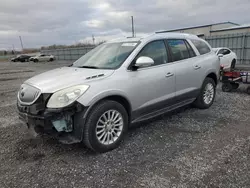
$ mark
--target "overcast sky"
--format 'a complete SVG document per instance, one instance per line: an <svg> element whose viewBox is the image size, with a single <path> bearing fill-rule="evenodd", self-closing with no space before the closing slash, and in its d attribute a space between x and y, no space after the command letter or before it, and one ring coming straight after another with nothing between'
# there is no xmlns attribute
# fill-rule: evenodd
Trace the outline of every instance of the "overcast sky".
<svg viewBox="0 0 250 188"><path fill-rule="evenodd" d="M156 30L181 28L182 27L193 26L221 22L230 21L242 24L250 23L249 9L250 5L250 0L152 0L56 0L0 0L0 48L5 48L10 49L13 43L20 50L20 45L19 36L22 36L24 47L40 47L45 45L60 44L73 44L82 41L91 41L91 35L94 34L97 40L106 40L114 37L127 36L131 34L131 15L133 15L135 20L135 28L138 35L152 32Z"/></svg>

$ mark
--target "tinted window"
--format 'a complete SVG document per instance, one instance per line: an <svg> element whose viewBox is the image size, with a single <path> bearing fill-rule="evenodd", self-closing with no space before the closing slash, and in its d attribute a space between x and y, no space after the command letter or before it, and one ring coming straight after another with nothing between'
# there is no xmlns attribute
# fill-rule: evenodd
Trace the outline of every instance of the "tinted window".
<svg viewBox="0 0 250 188"><path fill-rule="evenodd" d="M223 55L227 55L231 53L230 52L228 49L224 49Z"/></svg>
<svg viewBox="0 0 250 188"><path fill-rule="evenodd" d="M188 42L186 40L186 44L189 52L190 57L192 57L196 56L195 52L194 51Z"/></svg>
<svg viewBox="0 0 250 188"><path fill-rule="evenodd" d="M138 57L144 56L152 58L154 61L154 66L157 65L163 64L168 62L167 53L165 45L163 41L155 41L146 45L138 55L136 59L140 58Z"/></svg>
<svg viewBox="0 0 250 188"><path fill-rule="evenodd" d="M202 41L198 40L191 40L195 47L196 47L200 54L201 55L205 54L210 52L210 49L206 43Z"/></svg>
<svg viewBox="0 0 250 188"><path fill-rule="evenodd" d="M219 50L218 54L224 54L224 49L220 49L222 50Z"/></svg>
<svg viewBox="0 0 250 188"><path fill-rule="evenodd" d="M177 61L189 58L190 57L189 54L187 47L184 40L178 39L170 39L172 40L167 40L169 46L172 53L172 55L173 61Z"/></svg>

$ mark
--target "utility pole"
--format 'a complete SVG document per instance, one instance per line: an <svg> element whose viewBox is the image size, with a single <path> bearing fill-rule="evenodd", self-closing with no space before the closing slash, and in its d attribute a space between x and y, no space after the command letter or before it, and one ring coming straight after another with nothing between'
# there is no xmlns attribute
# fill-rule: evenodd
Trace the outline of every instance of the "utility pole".
<svg viewBox="0 0 250 188"><path fill-rule="evenodd" d="M95 39L94 35L92 35L93 45L95 45Z"/></svg>
<svg viewBox="0 0 250 188"><path fill-rule="evenodd" d="M22 49L23 52L23 45L21 36L19 36L20 41Z"/></svg>
<svg viewBox="0 0 250 188"><path fill-rule="evenodd" d="M131 16L132 26L132 37L135 37L134 26L134 21L133 16Z"/></svg>
<svg viewBox="0 0 250 188"><path fill-rule="evenodd" d="M14 54L15 54L15 47L13 43L12 46Z"/></svg>

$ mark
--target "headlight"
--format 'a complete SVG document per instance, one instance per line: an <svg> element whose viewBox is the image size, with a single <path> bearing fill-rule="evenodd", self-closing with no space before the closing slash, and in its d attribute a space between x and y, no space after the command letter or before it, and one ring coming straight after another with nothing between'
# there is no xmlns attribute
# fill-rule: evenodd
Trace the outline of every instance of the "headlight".
<svg viewBox="0 0 250 188"><path fill-rule="evenodd" d="M63 89L54 93L49 100L47 104L47 107L50 108L61 108L69 105L78 99L82 94L86 92L89 87L88 85L79 85L71 87L64 89Z"/></svg>

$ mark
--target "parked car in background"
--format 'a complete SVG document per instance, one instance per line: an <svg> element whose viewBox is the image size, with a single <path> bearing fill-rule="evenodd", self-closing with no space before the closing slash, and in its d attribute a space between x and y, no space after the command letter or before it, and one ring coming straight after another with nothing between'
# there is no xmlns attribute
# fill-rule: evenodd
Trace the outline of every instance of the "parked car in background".
<svg viewBox="0 0 250 188"><path fill-rule="evenodd" d="M60 141L68 144L82 142L91 149L97 152L105 152L118 147L125 135L129 126L134 123L141 122L188 104L192 104L201 109L208 109L213 103L216 92L216 86L218 82L220 69L219 59L207 42L194 35L179 33L157 33L144 38L125 38L115 40L99 45L76 61L70 66L51 70L31 78L22 84L17 96L19 116L25 123L28 128L39 133L51 133L57 135Z"/></svg>
<svg viewBox="0 0 250 188"><path fill-rule="evenodd" d="M49 61L53 61L55 59L53 55L49 55L41 54L30 58L30 61L38 62Z"/></svg>
<svg viewBox="0 0 250 188"><path fill-rule="evenodd" d="M224 56L220 57L220 64L223 68L224 69L234 69L236 64L237 59L237 55L231 50L229 48L221 47L219 48L213 48L214 52L215 50L216 55L222 54Z"/></svg>
<svg viewBox="0 0 250 188"><path fill-rule="evenodd" d="M33 58L37 56L33 56L29 58L29 61L33 61L35 59Z"/></svg>
<svg viewBox="0 0 250 188"><path fill-rule="evenodd" d="M11 61L14 62L26 62L30 60L28 59L32 56L26 55L19 55L13 58L11 58Z"/></svg>

